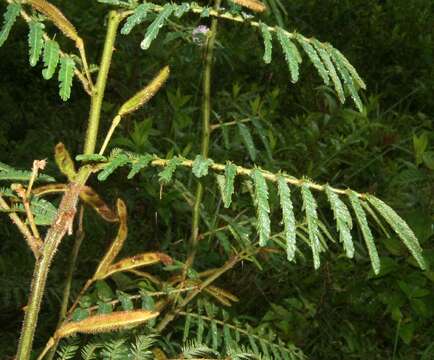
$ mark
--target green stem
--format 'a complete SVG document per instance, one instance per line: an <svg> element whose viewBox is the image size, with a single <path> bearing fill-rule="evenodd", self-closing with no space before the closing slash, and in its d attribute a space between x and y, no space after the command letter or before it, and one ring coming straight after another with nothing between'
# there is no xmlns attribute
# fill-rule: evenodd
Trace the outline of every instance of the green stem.
<svg viewBox="0 0 434 360"><path fill-rule="evenodd" d="M91 171L89 167L83 166L76 177L75 182L66 192L61 201L56 219L48 231L44 243L41 256L37 259L34 270L28 305L25 314L22 330L17 353L16 360L29 360L31 355L33 340L43 295L50 266L59 245L67 230L71 225L73 220L80 187L86 183ZM85 140L85 154L94 153L97 137L102 103L103 99L113 52L117 29L122 18L120 14L115 11L110 11L109 16L108 27L96 85L93 90L89 118L88 127Z"/></svg>
<svg viewBox="0 0 434 360"><path fill-rule="evenodd" d="M207 39L205 51L205 60L203 81L202 120L201 150L201 154L204 158L208 158L211 127L210 128L211 105L211 84L212 68L214 48L217 31L218 22L218 18L213 18L211 23L210 34ZM190 267L193 265L199 238L200 209L204 191L202 183L198 181L195 197L195 202L193 208L191 235L191 248L189 256L186 263L186 268ZM220 6L221 0L216 0L214 7L216 11Z"/></svg>
<svg viewBox="0 0 434 360"><path fill-rule="evenodd" d="M92 94L91 108L89 116L88 125L84 149L84 154L91 154L95 152L96 143L98 132L101 113L101 109L105 91L109 70L114 49L115 39L116 41L117 30L122 19L122 15L115 11L110 11L107 32L99 71L97 81Z"/></svg>

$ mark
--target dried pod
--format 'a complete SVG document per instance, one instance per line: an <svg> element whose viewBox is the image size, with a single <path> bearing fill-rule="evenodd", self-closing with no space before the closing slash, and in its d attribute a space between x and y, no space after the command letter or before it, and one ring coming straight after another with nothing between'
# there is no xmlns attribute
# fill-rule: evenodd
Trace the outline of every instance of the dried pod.
<svg viewBox="0 0 434 360"><path fill-rule="evenodd" d="M63 174L68 177L69 180L73 181L77 173L76 172L75 165L69 153L65 147L63 143L58 143L55 147L55 160L57 165L62 173Z"/></svg>
<svg viewBox="0 0 434 360"><path fill-rule="evenodd" d="M108 268L121 250L126 238L128 233L127 220L127 211L125 203L121 199L117 199L117 207L119 222L119 226L117 235L104 256L99 265L94 276L94 279L99 279L104 276Z"/></svg>
<svg viewBox="0 0 434 360"><path fill-rule="evenodd" d="M136 326L141 324L158 316L159 312L143 310L137 310L133 311L121 311L108 314L95 315L76 322L70 322L60 327L54 337L58 339L70 336L76 333L88 333L92 334L97 333L101 333L119 330L123 329L127 327Z"/></svg>
<svg viewBox="0 0 434 360"><path fill-rule="evenodd" d="M104 274L102 278L105 278L117 272L126 271L140 267L155 264L157 263L170 264L173 262L172 258L167 255L163 253L155 252L147 252L123 259L116 263L110 266Z"/></svg>
<svg viewBox="0 0 434 360"><path fill-rule="evenodd" d="M80 193L80 197L83 201L94 209L102 218L108 222L117 222L119 219L115 212L110 208L92 188L88 186L83 186L82 190Z"/></svg>
<svg viewBox="0 0 434 360"><path fill-rule="evenodd" d="M74 26L70 22L57 7L48 2L44 0L28 0L28 4L43 14L51 20L55 25L63 34L76 42L81 40Z"/></svg>
<svg viewBox="0 0 434 360"><path fill-rule="evenodd" d="M234 2L235 3L239 5L247 8L255 12L264 12L266 9L266 5L261 2L257 0L233 0Z"/></svg>
<svg viewBox="0 0 434 360"><path fill-rule="evenodd" d="M164 84L167 80L170 72L169 66L167 66L162 69L154 79L144 88L137 93L123 104L120 109L118 113L119 116L125 116L125 115L135 111L141 107L151 99L158 91Z"/></svg>

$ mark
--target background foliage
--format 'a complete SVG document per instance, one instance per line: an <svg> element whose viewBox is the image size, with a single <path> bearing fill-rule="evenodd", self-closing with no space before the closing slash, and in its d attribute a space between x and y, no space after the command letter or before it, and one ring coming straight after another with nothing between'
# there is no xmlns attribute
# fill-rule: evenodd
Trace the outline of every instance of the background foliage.
<svg viewBox="0 0 434 360"><path fill-rule="evenodd" d="M426 259L434 266L433 232L434 174L433 92L434 88L433 37L434 6L430 0L397 1L269 0L266 21L331 43L348 57L366 81L369 90L364 93L365 112L359 114L349 105L341 106L330 88L322 86L312 65L301 66L303 81L291 85L284 58L265 66L261 61L263 50L257 34L240 25L220 23L213 80L213 118L226 121L257 117L258 124L244 123L249 130L253 146L236 125L215 135L212 145L213 159L219 162L229 158L235 162L250 165L254 162L273 171L282 168L297 177L306 176L320 182L377 193L404 216L424 246ZM319 271L313 271L310 259L293 264L271 254L262 254L260 272L251 262L221 280L219 285L234 292L242 300L230 309L234 315L243 315L259 328L269 328L285 341L291 341L313 359L434 359L434 271L419 271L396 238L386 238L376 229L383 271L377 277L372 273L366 251L360 249L354 262L346 259L337 247L323 257L323 264ZM198 24L208 25L209 20L196 18L182 26L172 23L146 53L138 45L143 37L143 30L134 30L131 36L120 38L111 73L112 77L103 110L104 126L119 103L131 95L130 83L140 89L166 62L171 64L171 77L168 84L147 107L123 123L114 144L135 152L158 152L164 156L176 154L192 157L198 150L202 48L190 35ZM27 169L35 157L52 159L54 145L62 140L73 154L80 154L88 101L77 84L68 105L59 100L57 82L46 82L40 75L42 67L28 67L27 44L21 40L27 32L27 25L19 23L1 50L0 73L0 161ZM129 211L129 238L122 253L129 254L151 250L166 251L173 240L186 241L189 233L190 209L184 199L192 196L184 185L193 182L191 175L179 174L179 180L164 188L161 200L159 184L142 176L126 181L127 170L120 170L123 176L111 177L102 185L96 181L91 184L96 190L104 188L104 196L110 204L119 196L126 200ZM1 221L0 280L0 356L13 355L26 300L33 259L13 227L6 221ZM90 211L86 221L86 239L83 243L73 289L75 294L93 271L115 229L101 224ZM62 8L91 43L87 46L91 63L97 63L103 39L101 5L87 0L61 3ZM71 241L65 241L53 264L38 331L49 336L56 322ZM212 235L201 241L202 253L197 262L198 269L219 264L219 258L216 243L224 244L225 238ZM214 229L222 222L217 195L209 188L205 201L206 215ZM245 233L254 232L251 221L254 214L244 211L251 202L247 193L238 201L239 223ZM110 289L96 289L98 299L111 298L122 285L109 283ZM50 161L46 173L60 177L54 163ZM333 224L332 213L321 214ZM43 347L45 338L40 337L37 345Z"/></svg>

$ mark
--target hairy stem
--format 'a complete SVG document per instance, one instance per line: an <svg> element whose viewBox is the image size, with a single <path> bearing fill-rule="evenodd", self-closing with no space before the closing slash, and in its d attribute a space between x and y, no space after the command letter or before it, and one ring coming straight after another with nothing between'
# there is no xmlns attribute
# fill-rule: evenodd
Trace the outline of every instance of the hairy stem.
<svg viewBox="0 0 434 360"><path fill-rule="evenodd" d="M87 133L84 148L84 154L91 154L95 152L97 138L101 113L101 109L105 91L107 80L115 43L117 32L122 17L117 11L110 11L108 25L104 47L96 84L92 93L91 108L89 116Z"/></svg>
<svg viewBox="0 0 434 360"><path fill-rule="evenodd" d="M26 311L17 353L16 360L29 360L32 350L33 340L43 295L49 270L51 264L55 253L62 239L71 228L81 187L85 184L91 172L91 167L83 166L80 170L75 180L77 182L70 184L61 201L55 221L48 231L44 243L41 256L37 259L34 271L28 305ZM123 17L115 11L109 12L109 20L101 62L96 85L93 89L92 93L91 106L89 117L88 127L85 140L85 149L85 154L94 153L97 137L102 104L114 47L118 26Z"/></svg>
<svg viewBox="0 0 434 360"><path fill-rule="evenodd" d="M211 128L210 127L211 103L211 82L213 58L214 48L217 31L218 22L217 18L213 18L211 24L210 33L206 41L205 54L205 59L203 79L202 122L201 149L201 154L204 158L208 158ZM191 267L193 264L196 253L199 236L200 208L203 197L204 189L202 183L198 181L195 197L195 202L193 208L191 235L191 249L186 264L186 268ZM216 0L214 7L217 11L220 6L221 0Z"/></svg>

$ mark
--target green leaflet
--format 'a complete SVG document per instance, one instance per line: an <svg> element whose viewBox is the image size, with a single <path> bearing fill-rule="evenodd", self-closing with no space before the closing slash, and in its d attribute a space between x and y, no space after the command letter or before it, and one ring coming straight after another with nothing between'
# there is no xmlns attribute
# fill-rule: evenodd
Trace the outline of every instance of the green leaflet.
<svg viewBox="0 0 434 360"><path fill-rule="evenodd" d="M121 30L121 34L126 35L130 33L134 27L138 25L144 21L150 9L151 10L153 6L151 3L143 3L136 7L133 14L129 16L126 20L126 21Z"/></svg>
<svg viewBox="0 0 434 360"><path fill-rule="evenodd" d="M28 37L29 49L29 61L31 66L35 66L38 63L42 50L44 44L43 35L44 24L33 20L29 22L29 29L30 29Z"/></svg>
<svg viewBox="0 0 434 360"><path fill-rule="evenodd" d="M149 154L144 154L146 155L141 155L132 165L131 171L129 173L127 177L129 179L133 178L136 174L140 172L143 168L147 167L152 160L153 156Z"/></svg>
<svg viewBox="0 0 434 360"><path fill-rule="evenodd" d="M59 95L63 101L67 101L70 97L73 77L74 76L75 64L73 60L68 56L63 56L60 60L60 67L58 79L60 84L59 85Z"/></svg>
<svg viewBox="0 0 434 360"><path fill-rule="evenodd" d="M298 81L299 77L299 65L302 61L300 54L295 44L291 40L288 35L284 30L277 26L276 34L277 32L277 38L281 46L290 71L291 76L291 80L294 84Z"/></svg>
<svg viewBox="0 0 434 360"><path fill-rule="evenodd" d="M185 321L184 326L183 339L183 343L185 343L189 337L190 328L191 322L192 319L190 315L187 315Z"/></svg>
<svg viewBox="0 0 434 360"><path fill-rule="evenodd" d="M326 186L325 189L327 197L332 209L337 226L338 231L340 236L340 240L343 244L346 254L347 258L354 258L354 245L352 239L351 231L353 224L351 215L345 203L339 198L337 194L332 191L329 186Z"/></svg>
<svg viewBox="0 0 434 360"><path fill-rule="evenodd" d="M319 254L320 252L319 229L318 225L317 204L308 186L303 184L301 188L303 203L306 215L306 219L308 227L309 238L313 256L314 264L314 268L318 269L320 265L320 258Z"/></svg>
<svg viewBox="0 0 434 360"><path fill-rule="evenodd" d="M418 263L422 270L426 270L426 264L422 254L422 249L415 235L411 229L403 219L389 206L381 200L372 195L366 195L367 199L375 208L378 212L382 216L401 239L409 250Z"/></svg>
<svg viewBox="0 0 434 360"><path fill-rule="evenodd" d="M280 199L280 204L282 211L282 221L283 219L285 237L287 245L287 257L289 261L293 261L295 257L296 245L296 227L295 218L293 210L293 205L291 200L291 196L290 189L284 177L279 175L278 182L278 191Z"/></svg>
<svg viewBox="0 0 434 360"><path fill-rule="evenodd" d="M164 25L166 20L170 17L174 9L174 5L168 3L164 5L163 10L159 13L155 19L150 25L147 30L144 38L140 45L143 50L147 50L150 46L153 40L157 37L160 30Z"/></svg>
<svg viewBox="0 0 434 360"><path fill-rule="evenodd" d="M232 196L234 192L234 183L235 177L237 173L237 166L232 163L228 161L225 166L225 178L223 192L223 201L225 208L229 208L231 204L232 200Z"/></svg>
<svg viewBox="0 0 434 360"><path fill-rule="evenodd" d="M130 161L127 155L122 153L118 154L115 155L105 166L103 170L99 173L97 177L99 181L104 181L118 168L125 165L126 164Z"/></svg>
<svg viewBox="0 0 434 360"><path fill-rule="evenodd" d="M348 195L355 213L357 220L362 232L363 237L365 241L371 261L372 267L375 274L379 274L380 270L380 261L374 240L370 229L368 223L367 219L359 198L357 194L350 190L349 189Z"/></svg>
<svg viewBox="0 0 434 360"><path fill-rule="evenodd" d="M266 181L262 173L259 169L255 168L251 173L251 176L254 182L254 200L257 212L257 228L259 235L259 246L266 246L270 236L271 231L270 224L270 219L269 217L270 209L268 201L268 189Z"/></svg>
<svg viewBox="0 0 434 360"><path fill-rule="evenodd" d="M59 59L59 54L60 50L59 45L55 40L49 40L45 42L43 57L44 67L42 71L43 78L47 80L51 79L55 72Z"/></svg>
<svg viewBox="0 0 434 360"><path fill-rule="evenodd" d="M261 32L264 42L264 50L263 61L267 64L271 63L272 55L272 36L270 31L267 25L263 23L260 23L260 28Z"/></svg>
<svg viewBox="0 0 434 360"><path fill-rule="evenodd" d="M205 159L202 155L197 155L193 163L192 170L193 174L197 177L199 178L207 175L209 166L213 164L213 160L209 159Z"/></svg>
<svg viewBox="0 0 434 360"><path fill-rule="evenodd" d="M365 83L356 70L351 64L348 60L338 49L334 48L333 47L334 54L347 69L350 73L352 77L356 82L362 89L366 89L366 85Z"/></svg>
<svg viewBox="0 0 434 360"><path fill-rule="evenodd" d="M158 177L159 177L159 181L165 184L166 184L170 182L177 167L179 165L182 163L182 158L177 156L176 156L169 160L167 164L163 170L159 172Z"/></svg>
<svg viewBox="0 0 434 360"><path fill-rule="evenodd" d="M325 85L329 85L330 83L328 71L326 69L323 63L319 57L317 52L313 46L303 37L299 35L296 38L297 40L301 45L316 69L318 73L321 77L322 78Z"/></svg>
<svg viewBox="0 0 434 360"><path fill-rule="evenodd" d="M54 220L57 213L57 208L52 204L46 200L35 197L32 200L30 205L32 213L33 212L36 225L51 225Z"/></svg>
<svg viewBox="0 0 434 360"><path fill-rule="evenodd" d="M252 161L256 161L256 148L253 141L250 131L248 127L242 123L238 122L237 124L240 135L243 142L247 150Z"/></svg>
<svg viewBox="0 0 434 360"><path fill-rule="evenodd" d="M357 89L355 87L354 82L349 72L338 56L336 54L333 50L335 50L329 46L329 50L331 54L331 57L336 66L336 67L342 78L344 82L345 87L348 91L356 106L361 113L363 110L363 105L358 93Z"/></svg>
<svg viewBox="0 0 434 360"><path fill-rule="evenodd" d="M107 158L105 156L97 154L80 154L75 157L75 160L83 162L103 162L107 161Z"/></svg>
<svg viewBox="0 0 434 360"><path fill-rule="evenodd" d="M26 182L30 179L32 172L30 171L14 169L14 168L6 164L0 162L0 181L7 181ZM56 180L52 177L44 174L39 174L36 181L53 182Z"/></svg>
<svg viewBox="0 0 434 360"><path fill-rule="evenodd" d="M343 89L342 84L338 76L335 68L333 64L329 53L319 41L315 39L312 39L312 43L319 55L323 62L334 85L336 92L341 103L345 103L345 97Z"/></svg>
<svg viewBox="0 0 434 360"><path fill-rule="evenodd" d="M178 5L177 4L174 11L174 15L178 18L182 17L184 14L190 10L190 4L188 3L182 3Z"/></svg>
<svg viewBox="0 0 434 360"><path fill-rule="evenodd" d="M14 2L9 4L8 5L6 11L3 15L4 20L3 21L3 25L0 31L0 47L2 46L7 39L9 35L10 31L18 16L20 14L21 8L20 4Z"/></svg>

